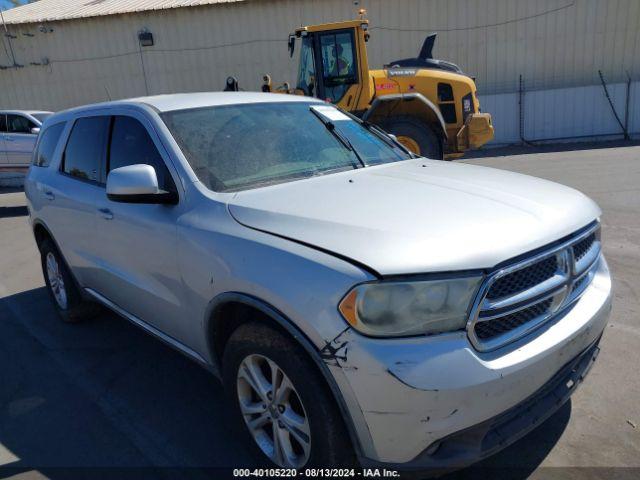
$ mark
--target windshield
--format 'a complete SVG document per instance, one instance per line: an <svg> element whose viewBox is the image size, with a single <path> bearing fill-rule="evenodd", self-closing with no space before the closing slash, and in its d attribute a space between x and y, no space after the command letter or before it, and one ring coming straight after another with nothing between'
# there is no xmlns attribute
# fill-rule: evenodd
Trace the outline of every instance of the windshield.
<svg viewBox="0 0 640 480"><path fill-rule="evenodd" d="M32 115L32 116L42 123L49 117L53 114L51 113L35 113L30 115Z"/></svg>
<svg viewBox="0 0 640 480"><path fill-rule="evenodd" d="M409 155L399 148L393 147L332 106L302 102L280 102L221 106L166 112L162 117L200 181L212 190L220 192L246 189L362 167L360 159L368 166L408 159Z"/></svg>

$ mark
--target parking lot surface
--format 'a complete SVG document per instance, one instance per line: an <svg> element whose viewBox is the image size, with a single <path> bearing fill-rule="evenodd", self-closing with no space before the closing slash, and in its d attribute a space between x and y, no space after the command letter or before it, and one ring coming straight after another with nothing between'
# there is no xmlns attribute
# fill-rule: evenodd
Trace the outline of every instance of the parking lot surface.
<svg viewBox="0 0 640 480"><path fill-rule="evenodd" d="M45 290L37 250L27 223L24 193L0 189L0 479L14 474L21 478L213 478L211 467L250 467L249 454L228 423L222 390L211 374L110 312L77 326L64 324L58 320ZM541 152L523 149L491 152L502 156L475 158L464 162L517 171L557 181L581 190L597 201L603 210L603 247L613 273L615 294L613 311L601 345L602 351L586 382L563 408L534 432L480 465L497 475L508 472L517 477L554 478L631 478L640 476L640 195L640 146L609 146L609 148L548 148ZM475 476L477 470L463 472L455 476Z"/></svg>

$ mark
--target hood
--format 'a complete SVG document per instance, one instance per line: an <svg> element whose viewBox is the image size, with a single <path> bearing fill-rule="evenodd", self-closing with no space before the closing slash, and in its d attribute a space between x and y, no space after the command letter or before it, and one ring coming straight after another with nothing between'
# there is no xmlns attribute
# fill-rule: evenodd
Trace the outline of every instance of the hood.
<svg viewBox="0 0 640 480"><path fill-rule="evenodd" d="M233 196L228 205L231 215L243 225L308 244L363 264L381 275L408 274L490 268L504 261L557 240L592 222L601 212L595 203L576 190L548 181L524 175L485 167L418 159L334 174L239 192Z"/></svg>

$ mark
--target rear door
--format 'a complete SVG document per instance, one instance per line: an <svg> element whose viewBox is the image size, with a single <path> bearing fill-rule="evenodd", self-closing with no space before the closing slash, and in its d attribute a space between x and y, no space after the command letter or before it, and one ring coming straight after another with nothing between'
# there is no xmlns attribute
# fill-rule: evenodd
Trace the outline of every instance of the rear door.
<svg viewBox="0 0 640 480"><path fill-rule="evenodd" d="M8 163L14 166L28 167L29 166L37 138L37 134L31 133L31 129L39 127L33 121L24 115L16 114L7 114L7 132L5 135L5 140Z"/></svg>
<svg viewBox="0 0 640 480"><path fill-rule="evenodd" d="M104 192L100 192L97 201L97 223L96 228L99 233L102 268L97 272L98 278L96 288L98 292L131 314L183 343L191 343L189 338L193 333L186 327L190 324L184 316L181 296L182 286L177 260L177 221L183 205L168 205L124 203L110 201ZM153 127L142 114L114 115L112 122L107 171L134 164L148 164L155 168L160 189L176 192L177 176L172 176L173 167Z"/></svg>
<svg viewBox="0 0 640 480"><path fill-rule="evenodd" d="M109 120L109 116L92 116L76 119L72 126L63 152L59 171L53 173L38 186L46 200L43 216L63 254L82 285L89 287L94 283L95 273L100 267L99 234L96 230L96 197L105 191L104 178L101 174L105 160Z"/></svg>
<svg viewBox="0 0 640 480"><path fill-rule="evenodd" d="M0 167L6 166L8 163L8 159L6 151L6 144L5 137L7 133L6 115L4 113L0 113Z"/></svg>

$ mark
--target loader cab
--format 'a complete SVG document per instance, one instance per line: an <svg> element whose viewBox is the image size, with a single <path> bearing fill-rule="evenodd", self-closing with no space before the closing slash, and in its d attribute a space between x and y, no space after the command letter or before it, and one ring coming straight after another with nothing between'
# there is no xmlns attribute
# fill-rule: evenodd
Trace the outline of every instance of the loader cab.
<svg viewBox="0 0 640 480"><path fill-rule="evenodd" d="M329 101L347 110L354 110L357 106L357 99L365 86L363 80L368 81L368 77L365 73L368 69L364 45L365 37L362 21L354 21L298 29L294 35L301 40L300 55L296 88L299 93ZM292 53L293 45L290 41L290 52Z"/></svg>

